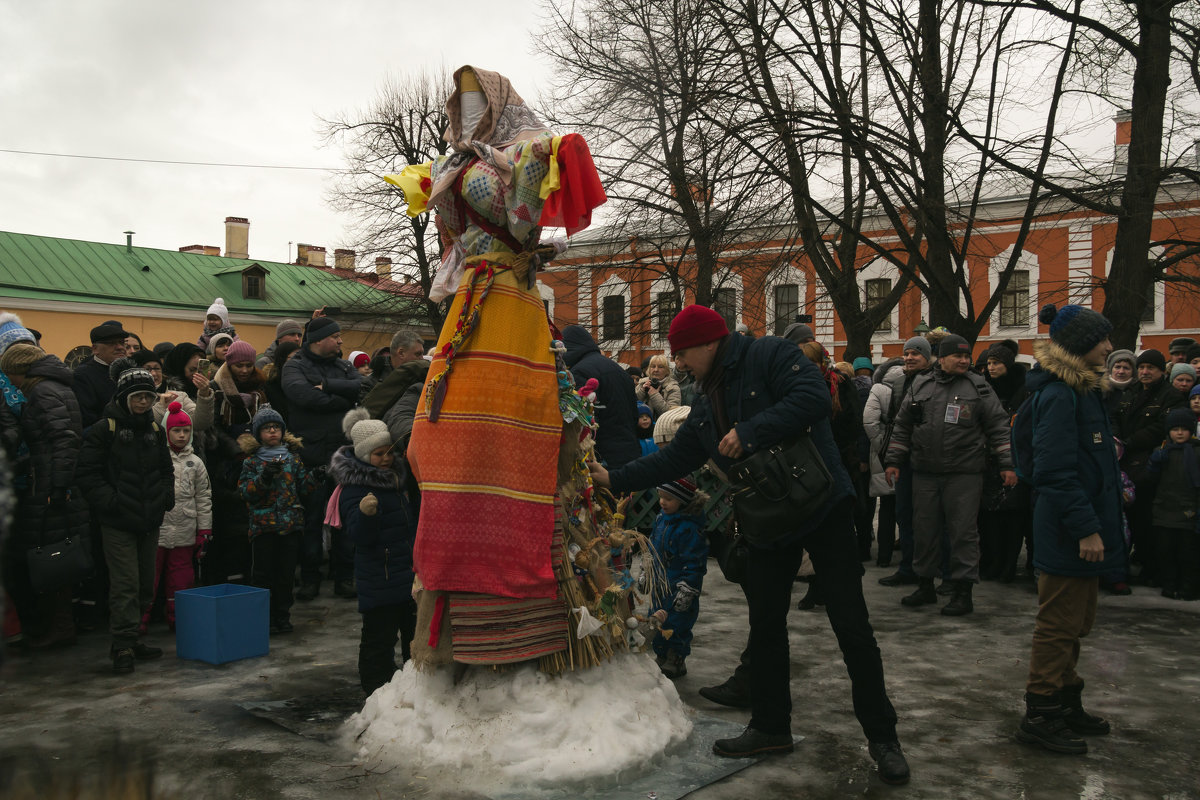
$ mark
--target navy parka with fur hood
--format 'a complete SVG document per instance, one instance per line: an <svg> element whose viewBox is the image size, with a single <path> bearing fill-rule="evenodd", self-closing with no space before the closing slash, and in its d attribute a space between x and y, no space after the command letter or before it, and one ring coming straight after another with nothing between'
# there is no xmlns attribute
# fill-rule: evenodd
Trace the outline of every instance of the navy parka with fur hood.
<svg viewBox="0 0 1200 800"><path fill-rule="evenodd" d="M403 474L393 469L380 469L360 460L354 454L352 445L339 448L332 458L329 474L342 486L339 509L343 529L355 546L355 575L360 613L386 605L401 605L411 601L413 578L413 549L418 516L403 491ZM369 493L375 495L379 507L374 515L365 515L359 509L359 503Z"/></svg>
<svg viewBox="0 0 1200 800"><path fill-rule="evenodd" d="M1082 358L1047 340L1035 342L1034 354L1040 364L1028 373L1026 385L1031 394L1037 393L1033 419L1034 565L1048 574L1069 577L1098 576L1125 569L1122 511L1122 486L1113 435L1102 397L1102 388L1107 382L1101 371L1090 368ZM1099 532L1106 548L1103 561L1089 563L1079 556L1079 540Z"/></svg>
<svg viewBox="0 0 1200 800"><path fill-rule="evenodd" d="M855 494L830 428L832 404L827 384L817 368L793 343L780 337L766 336L752 340L740 335L730 335L716 357L723 360L723 382L727 414L748 456L780 443L806 428L835 482L825 506L807 520L797 520L793 534L780 540L782 546L821 528L826 515L840 501ZM718 453L718 446L727 431L719 430L708 395L698 390L691 412L671 443L659 451L609 473L612 490L617 494L658 485L688 475L712 458L718 468L727 473L734 461Z"/></svg>

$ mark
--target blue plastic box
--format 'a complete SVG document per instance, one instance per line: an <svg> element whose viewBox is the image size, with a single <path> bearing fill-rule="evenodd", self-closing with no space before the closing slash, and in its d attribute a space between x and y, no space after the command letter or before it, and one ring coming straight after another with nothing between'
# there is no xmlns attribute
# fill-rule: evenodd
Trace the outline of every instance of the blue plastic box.
<svg viewBox="0 0 1200 800"><path fill-rule="evenodd" d="M220 584L176 592L176 648L179 659L200 660L214 665L269 654L269 591L262 588L232 584Z"/></svg>

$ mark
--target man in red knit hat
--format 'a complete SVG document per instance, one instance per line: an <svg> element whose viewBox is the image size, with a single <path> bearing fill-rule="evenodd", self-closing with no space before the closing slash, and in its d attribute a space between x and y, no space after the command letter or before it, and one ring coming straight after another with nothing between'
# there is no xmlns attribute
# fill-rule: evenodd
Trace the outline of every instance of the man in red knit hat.
<svg viewBox="0 0 1200 800"><path fill-rule="evenodd" d="M829 428L833 404L820 371L792 342L771 335L756 339L730 335L724 319L710 308L694 305L684 308L672 321L667 337L676 360L697 380L697 394L691 413L668 446L610 472L598 464L590 465L595 483L625 493L655 486L689 475L711 459L727 473L736 460L782 443L806 428L834 480L826 503L807 519L800 519L769 546L750 547L745 588L750 616L751 720L741 736L715 741L712 751L728 758L792 751L790 665L786 622L791 603L791 587L805 548L810 552L818 580L826 592L826 609L851 677L855 713L869 742L869 752L878 764L881 779L894 785L908 782L910 771L896 736L896 713L886 693L881 656L870 624L861 586L862 568L851 529L854 492Z"/></svg>

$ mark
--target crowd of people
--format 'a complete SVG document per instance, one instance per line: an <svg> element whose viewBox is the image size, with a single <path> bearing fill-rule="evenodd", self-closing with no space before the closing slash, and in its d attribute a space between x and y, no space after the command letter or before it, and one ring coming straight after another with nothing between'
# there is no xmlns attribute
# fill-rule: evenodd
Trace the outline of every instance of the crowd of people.
<svg viewBox="0 0 1200 800"><path fill-rule="evenodd" d="M240 338L220 297L209 308L196 341L148 346L116 320L103 321L90 331L92 355L71 369L13 314L0 314L0 427L16 499L11 534L4 539L5 641L37 650L74 645L78 635L108 623L113 671L124 674L164 652L143 637L160 620L175 631L175 593L200 585L243 582L270 590L270 635L292 632L290 606L319 596L325 578L338 598L356 599L364 619L359 674L368 693L391 678L398 639L406 651L416 616L411 591L416 510L402 456L428 362L420 334L403 329L373 355L356 351L343 359L340 324L319 311L308 321L283 320L265 349ZM42 553L56 553L50 570Z"/></svg>
<svg viewBox="0 0 1200 800"><path fill-rule="evenodd" d="M317 597L327 579L336 597L357 598L363 617L359 678L368 694L392 678L397 642L406 660L415 625L413 554L419 492L405 465L405 450L429 367L420 335L401 330L386 348L344 356L338 321L318 313L306 323L285 319L263 352L237 335L219 298L209 310L196 343L145 345L113 319L91 329L92 356L71 370L12 314L0 314L0 425L17 495L14 532L6 541L4 584L14 616L5 632L36 649L64 646L108 617L114 671L125 672L163 652L141 638L159 618L174 630L174 594L198 584L245 582L270 590L270 633L291 632L290 606ZM1016 342L995 342L973 356L968 341L941 328L909 339L896 358L835 363L807 324L794 323L775 342L814 368L829 402L829 436L823 454L849 477L847 496L832 507L853 534L854 560L897 569L878 583L912 589L898 600L912 609L940 603L943 616L971 614L977 581L1034 579L1035 477L1021 470L1012 425L1045 383L1020 360ZM664 632L652 642L659 666L670 679L684 675L710 550L704 496L688 476L667 475L691 443L668 449L715 365L690 365L687 345L631 368L606 357L585 327L563 329L564 359L578 388L593 395L596 416L595 455L618 489L656 488L661 510L649 536L669 580L649 611ZM1122 548L1130 557L1105 560L1100 585L1116 596L1139 584L1181 601L1200 598L1200 385L1200 342L1178 337L1165 357L1159 350L1105 352L1103 413L1119 457ZM806 539L793 555L761 566L761 587L744 586L753 611L777 620L785 570L789 586L803 562L837 564L811 575L802 610L825 604L842 633L870 624L849 614L843 555ZM94 569L69 583L50 584L27 565L24 552L73 538L90 546ZM701 694L724 705L755 708L749 643L738 670L723 684ZM874 741L894 740L894 719L879 673L863 721ZM758 741L726 740L727 754L783 750L782 732ZM759 635L758 659L773 662L779 643ZM784 727L778 710L758 715L765 729ZM872 675L870 648L854 657ZM738 331L725 338L750 344L754 337Z"/></svg>

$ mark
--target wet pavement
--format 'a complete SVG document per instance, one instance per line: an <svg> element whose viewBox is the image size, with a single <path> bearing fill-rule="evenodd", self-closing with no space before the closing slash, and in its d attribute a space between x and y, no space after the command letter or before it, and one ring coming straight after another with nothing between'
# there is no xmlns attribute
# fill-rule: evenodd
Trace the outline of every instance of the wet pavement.
<svg viewBox="0 0 1200 800"><path fill-rule="evenodd" d="M1103 596L1095 629L1085 642L1079 670L1087 682L1085 704L1114 724L1111 736L1090 739L1090 753L1081 757L1053 755L1015 742L1036 601L1031 582L977 586L974 614L961 618L941 617L934 608L910 609L898 604L907 588L885 588L875 581L892 571L869 566L864 585L913 777L908 787L887 787L879 781L852 713L848 677L823 612L793 610L789 619L792 638L793 733L802 738L791 755L769 758L687 795L698 800L807 797L1012 798L1200 798L1200 604L1164 599L1154 590L1137 586L1132 597ZM272 639L269 656L216 666L174 658L174 640L161 623L153 626L147 641L168 650L163 659L139 664L133 675L111 675L105 634L89 633L75 647L33 655L9 655L0 669L0 767L31 765L65 778L94 769L112 756L114 741L154 759L159 787L184 798L467 798L417 765L380 774L355 765L352 748L339 736L339 723L361 703L356 671L359 619L354 602L323 596L294 610L295 633ZM746 613L738 587L725 583L712 562L686 676L676 683L683 700L705 717L743 725L749 714L708 704L696 691L727 678L746 639ZM609 787L594 796L646 798L647 791Z"/></svg>

